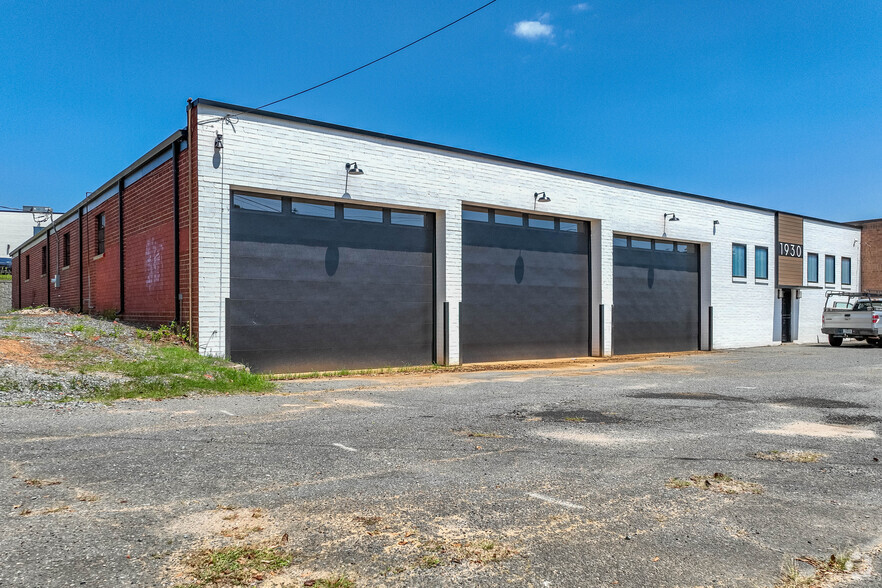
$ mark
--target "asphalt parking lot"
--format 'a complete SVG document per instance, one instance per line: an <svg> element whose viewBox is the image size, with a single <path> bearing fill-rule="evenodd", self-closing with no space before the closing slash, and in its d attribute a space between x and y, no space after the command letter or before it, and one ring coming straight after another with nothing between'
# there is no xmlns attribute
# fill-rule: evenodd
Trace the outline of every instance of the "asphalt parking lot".
<svg viewBox="0 0 882 588"><path fill-rule="evenodd" d="M290 555L291 566L255 581L264 586L300 586L338 575L358 585L673 586L774 586L794 557L824 562L832 554L858 550L857 574L846 578L855 586L882 586L879 550L882 545L882 350L850 343L840 348L811 345L666 356L641 361L591 362L531 369L306 380L283 383L273 395L202 397L73 408L0 407L0 587L194 585L186 555L200 549L247 542L273 544ZM794 568L810 574L813 566L798 560Z"/></svg>

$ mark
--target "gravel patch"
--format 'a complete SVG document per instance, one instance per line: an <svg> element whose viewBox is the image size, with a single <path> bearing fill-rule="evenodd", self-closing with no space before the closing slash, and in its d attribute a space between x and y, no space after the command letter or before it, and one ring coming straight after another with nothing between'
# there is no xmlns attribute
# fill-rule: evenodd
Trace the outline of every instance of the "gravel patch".
<svg viewBox="0 0 882 588"><path fill-rule="evenodd" d="M62 406L72 408L73 404L94 406L94 403L77 401L81 397L94 394L121 380L119 375L97 372L81 373L80 366L90 363L122 359L134 361L146 358L151 346L138 336L138 327L114 321L47 308L31 309L0 315L0 406L14 406L35 405L56 409Z"/></svg>

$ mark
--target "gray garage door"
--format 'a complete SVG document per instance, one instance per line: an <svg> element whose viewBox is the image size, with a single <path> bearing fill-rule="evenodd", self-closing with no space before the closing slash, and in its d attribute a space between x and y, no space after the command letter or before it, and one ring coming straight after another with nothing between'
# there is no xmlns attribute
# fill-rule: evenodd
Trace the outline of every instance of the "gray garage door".
<svg viewBox="0 0 882 588"><path fill-rule="evenodd" d="M590 268L588 252L588 227L585 222L467 207L463 212L463 258L461 322L461 353L463 361L470 362L585 356L590 354Z"/></svg>
<svg viewBox="0 0 882 588"><path fill-rule="evenodd" d="M318 370L429 364L433 362L434 310L434 218L431 214L313 201L234 194L231 216L230 274L230 298L227 303L227 340L229 357L262 372L298 372Z"/></svg>
<svg viewBox="0 0 882 588"><path fill-rule="evenodd" d="M620 354L697 350L699 345L699 245L615 235L614 243L613 353Z"/></svg>

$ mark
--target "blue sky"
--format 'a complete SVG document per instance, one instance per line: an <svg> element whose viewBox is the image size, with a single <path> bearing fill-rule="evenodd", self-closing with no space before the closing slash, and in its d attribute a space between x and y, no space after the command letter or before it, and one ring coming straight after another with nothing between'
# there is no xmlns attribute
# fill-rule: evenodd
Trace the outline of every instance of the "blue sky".
<svg viewBox="0 0 882 588"><path fill-rule="evenodd" d="M410 49L336 83L272 107L274 111L637 182L841 221L882 217L882 3L877 1L661 2L499 0L485 10ZM330 78L409 42L481 5L483 0L343 0L272 2L0 2L0 110L0 206L35 204L66 210L185 123L186 98L202 97L249 106L260 105Z"/></svg>

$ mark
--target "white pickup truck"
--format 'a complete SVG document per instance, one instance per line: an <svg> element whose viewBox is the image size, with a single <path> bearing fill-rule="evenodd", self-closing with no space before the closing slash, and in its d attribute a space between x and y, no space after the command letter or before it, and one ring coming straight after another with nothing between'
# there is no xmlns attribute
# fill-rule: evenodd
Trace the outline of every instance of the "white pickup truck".
<svg viewBox="0 0 882 588"><path fill-rule="evenodd" d="M882 292L827 291L824 311L822 317L822 333L827 334L830 346L840 346L845 338L851 338L865 341L870 344L882 348Z"/></svg>

